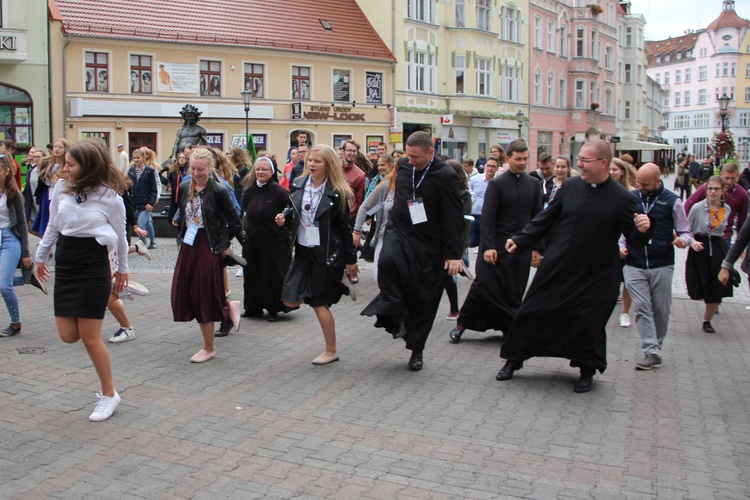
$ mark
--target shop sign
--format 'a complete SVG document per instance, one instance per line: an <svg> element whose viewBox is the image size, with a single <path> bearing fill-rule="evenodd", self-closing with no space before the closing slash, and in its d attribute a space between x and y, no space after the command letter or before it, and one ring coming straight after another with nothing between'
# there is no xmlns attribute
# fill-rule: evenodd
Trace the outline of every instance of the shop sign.
<svg viewBox="0 0 750 500"><path fill-rule="evenodd" d="M207 133L206 135L207 145L214 148L223 149L223 133Z"/></svg>
<svg viewBox="0 0 750 500"><path fill-rule="evenodd" d="M365 117L364 113L352 113L352 107L330 106L310 106L310 111L306 111L304 114L305 120L316 120L351 121L365 121Z"/></svg>

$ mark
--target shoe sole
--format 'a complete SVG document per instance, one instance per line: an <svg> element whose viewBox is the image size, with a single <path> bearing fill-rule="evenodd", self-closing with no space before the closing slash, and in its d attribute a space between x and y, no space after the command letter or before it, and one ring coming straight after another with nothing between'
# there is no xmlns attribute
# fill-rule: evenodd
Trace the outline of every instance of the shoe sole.
<svg viewBox="0 0 750 500"><path fill-rule="evenodd" d="M135 337L133 336L128 336L120 341L119 337L114 337L109 339L109 343L121 343L129 341L134 340Z"/></svg>
<svg viewBox="0 0 750 500"><path fill-rule="evenodd" d="M651 365L653 366L648 366L648 367L635 364L636 371L637 370L645 371L655 369L661 367L661 364Z"/></svg>

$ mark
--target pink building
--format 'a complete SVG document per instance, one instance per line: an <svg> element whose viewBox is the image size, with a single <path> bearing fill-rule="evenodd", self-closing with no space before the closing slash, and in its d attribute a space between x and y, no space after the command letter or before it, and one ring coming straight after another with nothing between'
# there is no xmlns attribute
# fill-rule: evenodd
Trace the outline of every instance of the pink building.
<svg viewBox="0 0 750 500"><path fill-rule="evenodd" d="M529 79L531 170L535 169L537 156L546 150L555 157L560 155L575 158L583 143L598 138L608 139L615 134L616 64L619 4L610 0L599 0L587 3L582 0L573 0L570 7L567 2L552 0L530 0L530 34Z"/></svg>

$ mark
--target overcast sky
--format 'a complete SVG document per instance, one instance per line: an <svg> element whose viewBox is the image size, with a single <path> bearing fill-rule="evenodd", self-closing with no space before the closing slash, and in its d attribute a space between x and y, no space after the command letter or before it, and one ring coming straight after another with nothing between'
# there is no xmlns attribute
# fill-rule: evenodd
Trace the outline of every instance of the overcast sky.
<svg viewBox="0 0 750 500"><path fill-rule="evenodd" d="M661 40L670 37L682 36L687 29L697 30L705 27L712 21L719 16L722 10L722 0L631 0L631 12L643 14L647 22L645 29L645 40ZM735 8L739 16L745 18L750 17L750 3L741 0L735 2Z"/></svg>

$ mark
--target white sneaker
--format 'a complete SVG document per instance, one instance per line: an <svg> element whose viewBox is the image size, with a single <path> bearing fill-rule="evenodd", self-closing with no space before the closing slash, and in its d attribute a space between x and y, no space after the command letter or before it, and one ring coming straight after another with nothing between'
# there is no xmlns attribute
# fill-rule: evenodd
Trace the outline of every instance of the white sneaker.
<svg viewBox="0 0 750 500"><path fill-rule="evenodd" d="M135 334L134 327L126 328L121 327L109 340L110 343L118 343L127 341L135 339Z"/></svg>
<svg viewBox="0 0 750 500"><path fill-rule="evenodd" d="M119 294L120 298L128 298L132 300L131 295L137 295L141 296L148 295L149 292L147 288L141 284L134 281L129 281L127 287ZM113 280L112 284L114 289L115 280Z"/></svg>
<svg viewBox="0 0 750 500"><path fill-rule="evenodd" d="M147 260L151 261L153 259L152 258L151 254L145 245L141 240L137 240L134 244L136 248L137 255L144 256Z"/></svg>
<svg viewBox="0 0 750 500"><path fill-rule="evenodd" d="M240 268L235 275L237 277L243 277L244 275L244 269L245 268L241 267Z"/></svg>
<svg viewBox="0 0 750 500"><path fill-rule="evenodd" d="M104 421L111 417L121 401L119 394L115 391L114 397L107 397L97 393L96 394L99 400L94 410L89 417L89 420L93 422Z"/></svg>
<svg viewBox="0 0 750 500"><path fill-rule="evenodd" d="M631 326L631 322L628 314L622 313L620 316L620 327L624 328L628 328Z"/></svg>

